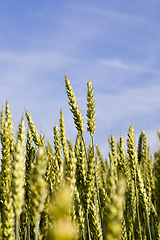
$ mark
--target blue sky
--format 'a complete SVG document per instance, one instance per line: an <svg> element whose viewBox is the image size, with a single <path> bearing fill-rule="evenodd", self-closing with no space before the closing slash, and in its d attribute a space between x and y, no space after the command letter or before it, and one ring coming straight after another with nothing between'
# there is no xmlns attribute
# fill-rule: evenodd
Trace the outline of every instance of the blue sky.
<svg viewBox="0 0 160 240"><path fill-rule="evenodd" d="M95 141L99 146L105 158L108 154L108 138L112 133L117 141L121 134L126 139L129 126L133 124L137 141L142 128L146 132L151 152L160 147L156 131L160 128L160 13L160 0L131 1L125 0L106 1L85 0L77 1L73 0L47 1L38 0L32 1L20 1L0 1L0 102L3 107L8 100L13 117L14 129L16 133L25 107L31 115L40 133L41 127L46 139L53 143L53 128L55 124L59 125L59 117L60 109L63 109L66 128L66 135L74 142L76 131L72 119L64 86L64 70L72 83L82 115L86 115L86 102L87 80L92 80L95 94L97 127L96 126ZM90 139L85 129L86 142L90 144Z"/></svg>

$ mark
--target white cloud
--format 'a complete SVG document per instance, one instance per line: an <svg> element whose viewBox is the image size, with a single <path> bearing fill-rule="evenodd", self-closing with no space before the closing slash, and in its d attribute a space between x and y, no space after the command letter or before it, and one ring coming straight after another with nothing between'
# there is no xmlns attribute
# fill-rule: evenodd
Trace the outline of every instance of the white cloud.
<svg viewBox="0 0 160 240"><path fill-rule="evenodd" d="M36 51L32 51L28 52L25 51L21 52L9 52L1 50L0 53L0 62L3 64L5 61L7 65L10 64L14 67L23 66L23 71L26 66L28 72L29 69L33 69L37 68L41 69L42 68L48 70L46 69L50 69L54 70L58 68L64 64L71 64L73 61L73 59L65 54L59 51L53 50L43 50L45 51L39 50L37 49Z"/></svg>

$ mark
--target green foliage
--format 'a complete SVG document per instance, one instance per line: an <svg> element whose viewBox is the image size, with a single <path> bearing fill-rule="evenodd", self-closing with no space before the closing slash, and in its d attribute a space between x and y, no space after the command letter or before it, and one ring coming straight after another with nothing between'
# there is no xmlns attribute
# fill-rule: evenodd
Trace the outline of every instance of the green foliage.
<svg viewBox="0 0 160 240"><path fill-rule="evenodd" d="M17 140L15 141L13 129L12 117L8 102L6 103L5 110L2 106L0 124L1 156L0 187L0 239L17 239L70 240L140 240L155 240L160 239L160 151L157 150L154 155L150 156L145 131L141 132L138 143L138 150L136 146L133 126L131 125L128 132L127 141L127 148L125 151L124 140L121 136L116 146L113 134L108 140L110 145L109 158L109 162L103 158L99 146L94 143L94 136L96 128L95 112L95 104L93 88L91 80L87 84L87 130L91 138L91 142L87 148L84 137L84 119L79 109L74 91L70 82L65 75L65 87L77 133L77 137L74 144L66 136L64 119L62 109L60 112L60 131L56 124L53 129L53 147L49 140L46 144L43 133L39 134L30 114L25 110L25 114L28 125L26 137L24 118L23 116L17 132ZM158 135L160 139L160 133L158 130Z"/></svg>

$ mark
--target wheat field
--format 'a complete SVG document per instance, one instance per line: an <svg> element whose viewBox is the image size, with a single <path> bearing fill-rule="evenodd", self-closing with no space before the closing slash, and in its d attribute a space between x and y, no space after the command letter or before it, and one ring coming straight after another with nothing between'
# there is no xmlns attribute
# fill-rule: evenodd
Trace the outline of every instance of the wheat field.
<svg viewBox="0 0 160 240"><path fill-rule="evenodd" d="M0 194L0 239L48 240L99 240L155 240L160 239L160 153L158 149L154 154L150 156L145 131L141 132L138 142L138 149L136 149L134 130L132 124L129 128L127 138L127 149L124 148L124 139L120 136L119 140L116 144L112 134L109 139L110 150L108 154L108 159L104 159L98 146L94 141L94 134L96 130L95 105L93 86L91 80L87 84L87 110L86 114L87 118L87 130L90 137L90 145L86 146L84 135L84 119L79 109L75 94L69 79L65 75L65 88L70 109L77 132L77 136L76 140L73 144L70 139L66 137L65 130L65 121L63 117L63 110L60 111L59 122L59 126L55 125L53 129L53 148L50 142L46 142L43 134L38 132L31 116L27 110L25 110L25 116L27 123L27 129L25 129L25 120L23 116L15 137L13 130L12 116L10 110L9 103L2 107L0 127L1 151ZM160 137L160 131L157 137Z"/></svg>

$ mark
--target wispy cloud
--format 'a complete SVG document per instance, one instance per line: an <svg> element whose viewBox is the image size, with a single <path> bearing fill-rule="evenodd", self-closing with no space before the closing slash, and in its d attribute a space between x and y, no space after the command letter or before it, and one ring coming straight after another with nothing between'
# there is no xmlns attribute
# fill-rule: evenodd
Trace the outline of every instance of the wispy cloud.
<svg viewBox="0 0 160 240"><path fill-rule="evenodd" d="M126 70L137 72L142 72L155 74L160 75L160 71L156 69L148 68L148 66L145 66L142 62L141 65L137 64L136 63L136 62L132 64L128 64L118 59L109 60L105 59L101 59L103 60L99 60L99 63L104 65L110 67Z"/></svg>

